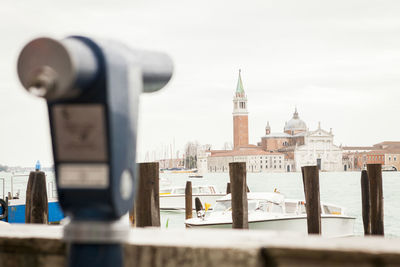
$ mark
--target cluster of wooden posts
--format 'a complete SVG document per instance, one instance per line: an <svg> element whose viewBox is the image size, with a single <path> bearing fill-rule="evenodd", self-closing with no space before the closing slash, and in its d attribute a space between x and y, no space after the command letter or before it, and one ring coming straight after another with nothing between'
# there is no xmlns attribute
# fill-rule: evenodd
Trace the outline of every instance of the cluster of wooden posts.
<svg viewBox="0 0 400 267"><path fill-rule="evenodd" d="M381 164L367 164L367 170L362 170L361 175L361 187L362 209L362 215L365 235L384 235L383 210L382 168ZM321 212L319 186L319 172L317 166L306 166L302 168L303 184L304 188L307 218L308 234L321 234Z"/></svg>
<svg viewBox="0 0 400 267"><path fill-rule="evenodd" d="M382 174L382 169L381 164L367 164L367 170L362 170L361 175L362 207L362 213L365 235L384 235ZM248 218L246 186L246 167L245 163L229 163L230 186L232 201L232 227L237 228L244 229L248 228ZM302 174L307 216L307 228L309 234L321 234L321 212L319 182L319 171L318 166L305 166L301 168Z"/></svg>
<svg viewBox="0 0 400 267"><path fill-rule="evenodd" d="M362 210L362 214L364 230L364 235L384 235L383 195L382 176L382 168L381 164L367 164L367 170L362 170L361 175L361 188ZM321 234L321 212L319 186L319 174L317 166L307 166L302 168L302 173L306 205L308 234Z"/></svg>
<svg viewBox="0 0 400 267"><path fill-rule="evenodd" d="M139 163L139 172L134 209L130 213L130 221L132 225L137 227L160 226L159 181L159 163ZM367 170L361 171L362 213L365 235L384 235L383 212L382 169L380 164L367 164ZM248 229L248 208L247 195L248 189L246 179L246 163L242 162L229 163L229 168L230 182L227 186L227 193L231 193L232 201L232 228L244 229ZM319 182L319 171L317 166L304 166L302 170L303 184L304 188L307 218L308 233L313 234L321 234L321 212ZM31 172L29 179L26 194L26 223L47 223L48 214L46 186L44 172ZM192 184L187 180L185 192L185 219L192 218L193 207L192 198ZM202 208L200 203L196 203L196 210Z"/></svg>

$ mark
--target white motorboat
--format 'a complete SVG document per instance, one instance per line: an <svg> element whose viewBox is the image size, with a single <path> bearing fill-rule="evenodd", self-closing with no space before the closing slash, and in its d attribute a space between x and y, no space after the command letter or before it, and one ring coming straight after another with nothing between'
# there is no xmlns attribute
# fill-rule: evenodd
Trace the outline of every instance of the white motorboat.
<svg viewBox="0 0 400 267"><path fill-rule="evenodd" d="M307 217L305 207L305 202L301 200L285 199L284 194L267 192L265 193L247 193L248 203L248 217L249 229L266 230L287 231L298 232L307 234ZM321 225L322 235L326 237L340 237L353 235L353 230L355 218L350 216L345 215L345 210L341 207L321 202ZM199 212L197 218L189 219L185 221L186 226L190 228L232 228L231 194L230 194L218 200L212 212L205 213Z"/></svg>
<svg viewBox="0 0 400 267"><path fill-rule="evenodd" d="M160 210L185 210L185 187L174 187L172 188L160 189ZM199 186L192 186L192 201L194 208L195 198L198 197L203 204L208 203L209 209L213 209L217 200L226 195L217 191L216 187L212 185L201 185Z"/></svg>

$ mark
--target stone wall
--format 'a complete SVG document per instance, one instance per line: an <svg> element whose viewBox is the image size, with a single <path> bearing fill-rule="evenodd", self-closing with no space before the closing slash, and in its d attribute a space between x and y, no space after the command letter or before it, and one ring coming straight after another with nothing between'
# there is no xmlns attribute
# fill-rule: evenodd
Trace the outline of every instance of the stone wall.
<svg viewBox="0 0 400 267"><path fill-rule="evenodd" d="M336 266L340 267L353 266L400 266L400 240L375 237L357 237L337 239L324 239L319 237L296 235L264 231L232 230L187 230L183 229L175 230L162 230L150 229L132 229L125 245L125 266L158 267L187 267L191 266L208 267L234 267L245 266L250 267L273 266ZM0 225L0 266L11 267L66 266L66 245L61 238L62 234L61 226L15 225Z"/></svg>

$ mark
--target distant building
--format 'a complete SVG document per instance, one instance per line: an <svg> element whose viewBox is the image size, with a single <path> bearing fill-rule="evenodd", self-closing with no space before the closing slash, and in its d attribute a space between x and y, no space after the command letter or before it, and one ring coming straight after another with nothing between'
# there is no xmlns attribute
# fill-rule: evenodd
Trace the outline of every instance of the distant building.
<svg viewBox="0 0 400 267"><path fill-rule="evenodd" d="M394 170L398 171L400 168L400 142L396 141L386 141L367 147L343 147L343 155L344 171L357 171L365 169L367 164L382 164L383 170Z"/></svg>
<svg viewBox="0 0 400 267"><path fill-rule="evenodd" d="M202 147L197 153L197 165L200 172L229 172L229 162L246 162L247 172L284 172L301 171L301 166L316 165L323 171L358 171L366 168L366 164L375 163L382 164L383 170L400 170L400 142L394 141L385 141L372 146L360 147L340 147L335 145L332 129L328 131L322 129L319 122L317 130L309 131L305 122L300 117L296 107L291 119L286 123L282 132L271 132L271 126L268 121L265 130L265 134L257 145L249 144L248 125L248 100L244 90L240 69L239 71L237 86L233 99L233 150L211 150L210 146Z"/></svg>
<svg viewBox="0 0 400 267"><path fill-rule="evenodd" d="M258 146L267 151L274 153L283 153L285 157L285 169L287 172L296 171L296 166L294 158L294 151L297 145L304 145L304 137L307 131L307 128L305 122L301 120L298 113L296 108L294 113L292 119L285 123L284 132L271 132L271 127L268 121L265 130L265 135L261 137L261 142L258 143Z"/></svg>
<svg viewBox="0 0 400 267"><path fill-rule="evenodd" d="M294 152L294 159L296 166L296 170L300 171L302 166L313 165L317 165L320 170L327 171L342 171L342 149L333 143L333 137L332 130L329 132L322 130L319 123L318 129L310 132L308 130L304 135L304 144L299 146L296 145Z"/></svg>
<svg viewBox="0 0 400 267"><path fill-rule="evenodd" d="M229 162L246 162L247 172L285 172L285 157L283 153L278 153L268 152L255 148L253 149L235 150L223 152L214 152L208 159L208 172L229 172Z"/></svg>
<svg viewBox="0 0 400 267"><path fill-rule="evenodd" d="M318 165L322 171L339 171L343 169L342 158L342 149L333 144L333 137L332 130L328 131L321 129L320 124L317 130L313 131L309 131L305 122L300 117L296 108L292 118L285 124L283 132L275 133L271 133L271 127L268 121L265 130L265 135L261 137L261 141L256 145L249 144L248 125L248 101L244 89L240 70L238 80L233 102L233 136L234 146L233 150L216 150L204 149L198 152L197 165L202 172L229 172L229 162L246 162L247 172L283 172L300 171L302 166L309 165Z"/></svg>
<svg viewBox="0 0 400 267"><path fill-rule="evenodd" d="M240 69L239 71L238 81L233 101L233 143L234 145L233 150L216 150L204 149L198 152L198 157L197 162L200 172L229 172L229 162L246 162L247 172L281 172L285 171L285 157L283 153L277 152L269 152L255 145L249 144L248 125L248 101L244 89Z"/></svg>
<svg viewBox="0 0 400 267"><path fill-rule="evenodd" d="M246 146L249 144L248 131L248 119L247 102L247 98L245 94L241 77L241 72L239 69L239 74L236 91L233 100L233 128L234 150L242 146Z"/></svg>
<svg viewBox="0 0 400 267"><path fill-rule="evenodd" d="M207 145L199 147L199 148L197 152L197 168L199 173L207 173L208 171L208 157L211 156L211 146Z"/></svg>
<svg viewBox="0 0 400 267"><path fill-rule="evenodd" d="M261 142L258 143L263 149L272 152L280 152L285 154L286 166L286 171L301 171L301 166L315 165L319 166L320 170L327 171L338 171L342 170L342 149L334 144L333 141L334 136L331 129L329 132L321 129L320 122L317 130L313 131L309 131L305 122L300 119L297 109L295 109L292 119L285 123L284 131L280 133L271 133L271 127L267 121L266 135L261 138Z"/></svg>
<svg viewBox="0 0 400 267"><path fill-rule="evenodd" d="M175 158L171 159L160 159L155 161L159 163L159 168L162 169L180 168L184 168L184 159L182 158Z"/></svg>

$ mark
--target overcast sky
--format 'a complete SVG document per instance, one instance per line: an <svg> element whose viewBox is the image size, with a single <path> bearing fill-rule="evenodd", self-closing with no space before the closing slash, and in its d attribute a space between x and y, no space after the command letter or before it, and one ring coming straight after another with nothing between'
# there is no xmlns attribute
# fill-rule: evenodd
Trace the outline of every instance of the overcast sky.
<svg viewBox="0 0 400 267"><path fill-rule="evenodd" d="M289 121L296 105L300 116L311 130L315 129L320 121L323 129L333 128L336 145L369 145L387 140L400 140L398 117L400 113L400 1L297 1L217 1L213 0L191 1L149 1L88 1L76 0L62 1L38 0L14 1L2 0L0 4L0 74L0 164L32 166L38 158L46 165L52 164L48 119L44 101L28 95L22 88L16 76L16 61L21 48L32 38L43 36L58 38L79 34L102 38L116 39L134 48L143 48L167 52L173 58L175 69L173 80L160 92L141 96L138 144L139 148L139 159L143 160L147 151L160 151L174 142L176 150L182 151L185 142L196 140L203 144L211 144L217 150L226 142L232 142L232 99L237 80L238 68L242 69L243 84L248 97L250 142L255 144L264 133L265 124L269 120L273 132L282 132L285 121Z"/></svg>

